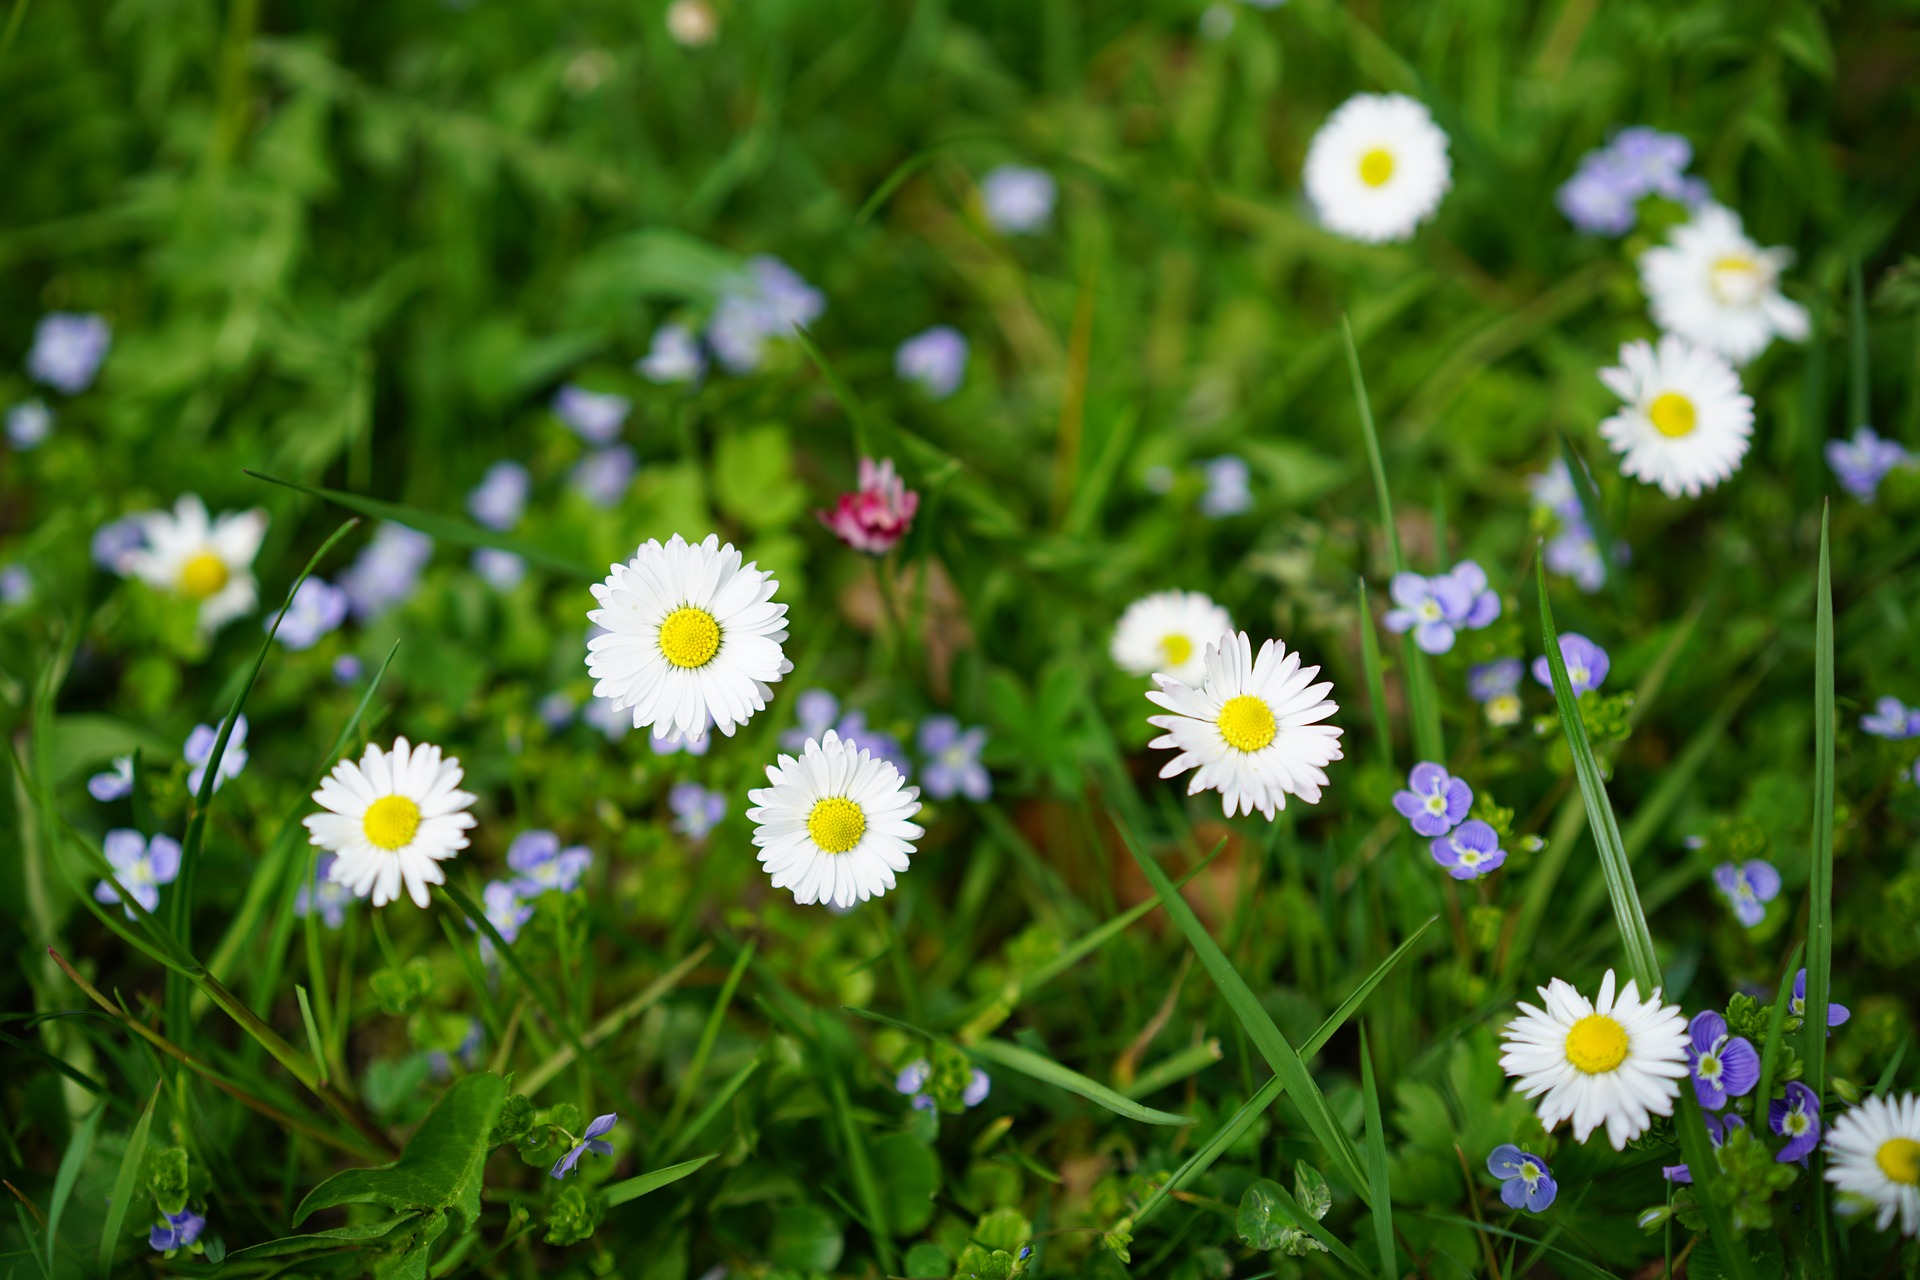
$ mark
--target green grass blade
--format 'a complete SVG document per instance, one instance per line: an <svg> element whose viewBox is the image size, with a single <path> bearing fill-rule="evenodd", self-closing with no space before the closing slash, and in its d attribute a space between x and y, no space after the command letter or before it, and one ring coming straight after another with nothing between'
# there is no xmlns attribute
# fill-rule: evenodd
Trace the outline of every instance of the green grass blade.
<svg viewBox="0 0 1920 1280"><path fill-rule="evenodd" d="M1750 1258L1744 1244L1733 1230L1722 1198L1720 1169L1705 1127L1701 1108L1691 1088L1683 1086L1675 1117L1681 1149L1692 1177L1696 1200L1707 1219L1709 1233L1721 1246L1719 1253L1727 1262L1735 1280L1754 1280Z"/></svg>
<svg viewBox="0 0 1920 1280"><path fill-rule="evenodd" d="M1390 718L1385 696L1383 665L1376 626L1370 611L1366 583L1363 576L1357 585L1359 624L1364 673L1382 762L1390 773L1394 770Z"/></svg>
<svg viewBox="0 0 1920 1280"><path fill-rule="evenodd" d="M671 1165L608 1185L601 1193L605 1197L608 1208L617 1207L692 1175L717 1157L718 1152Z"/></svg>
<svg viewBox="0 0 1920 1280"><path fill-rule="evenodd" d="M1618 602L1622 599L1624 580L1614 552L1616 541L1609 525L1597 487L1590 471L1568 435L1562 431L1560 438L1562 458L1567 468L1576 499L1594 541L1604 569L1604 583L1611 596Z"/></svg>
<svg viewBox="0 0 1920 1280"><path fill-rule="evenodd" d="M1372 1218L1381 1261L1381 1274L1390 1280L1399 1274L1394 1239L1385 1137L1375 1077L1365 1025L1360 1028L1360 1051L1365 1118L1365 1158L1372 1197Z"/></svg>
<svg viewBox="0 0 1920 1280"><path fill-rule="evenodd" d="M677 987L708 956L712 945L704 942L639 993L607 1014L581 1037L582 1044L590 1048L611 1037ZM545 1061L516 1081L517 1090L529 1097L536 1096L540 1089L575 1061L576 1052L571 1043L560 1047Z"/></svg>
<svg viewBox="0 0 1920 1280"><path fill-rule="evenodd" d="M521 557L528 565L587 580L597 580L605 576L605 570L519 538L498 533L457 518L419 508L329 488L313 486L244 469L244 474L261 481L285 487L332 503L364 516L401 524L434 538L461 547L502 549Z"/></svg>
<svg viewBox="0 0 1920 1280"><path fill-rule="evenodd" d="M1796 944L1781 978L1771 1012L1766 1043L1763 1049L1758 1091L1754 1095L1757 1100L1764 1102L1772 1098L1779 1049L1794 978L1800 966L1804 945Z"/></svg>
<svg viewBox="0 0 1920 1280"><path fill-rule="evenodd" d="M1290 1191L1276 1180L1269 1186L1283 1209L1296 1225L1322 1244L1332 1256L1359 1276L1367 1277L1371 1275L1364 1263L1345 1243L1326 1229L1323 1224L1307 1213Z"/></svg>
<svg viewBox="0 0 1920 1280"><path fill-rule="evenodd" d="M693 1055L677 1089L666 1120L660 1130L665 1136L679 1133L679 1124L702 1077L727 1011L740 982L754 954L756 942L750 939L741 950L723 983L698 1041Z"/></svg>
<svg viewBox="0 0 1920 1280"><path fill-rule="evenodd" d="M1165 906L1170 918L1178 925L1249 1036L1292 1097L1308 1125L1348 1184L1364 1200L1371 1201L1371 1188L1351 1142L1304 1063L1183 898L1176 891L1162 867L1141 849L1131 831L1123 825L1120 830L1129 850Z"/></svg>
<svg viewBox="0 0 1920 1280"><path fill-rule="evenodd" d="M1817 580L1814 708L1816 753L1814 776L1814 815L1810 859L1806 990L1800 1043L1807 1083L1825 1106L1828 1002L1830 997L1833 930L1832 910L1835 788L1835 719L1834 628L1829 539L1830 509L1823 504ZM1826 1211L1826 1183L1818 1176L1825 1159L1820 1155L1813 1188L1814 1214L1825 1270L1832 1272L1832 1238Z"/></svg>
<svg viewBox="0 0 1920 1280"><path fill-rule="evenodd" d="M865 1224L871 1235L884 1273L890 1275L897 1274L897 1260L886 1218L885 1207L875 1179L870 1156L861 1133L838 1064L827 1058L828 1050L820 1050L827 1079L829 1100L844 1144L844 1154L855 1189L866 1216Z"/></svg>
<svg viewBox="0 0 1920 1280"><path fill-rule="evenodd" d="M987 1039L965 1048L974 1057L1083 1097L1116 1114L1142 1123L1170 1126L1191 1125L1191 1118L1147 1107L1109 1088L1042 1055L1001 1040Z"/></svg>
<svg viewBox="0 0 1920 1280"><path fill-rule="evenodd" d="M47 1212L46 1268L50 1274L59 1275L55 1262L55 1253L61 1221L85 1162L92 1149L99 1124L105 1108L101 1106L95 1108L75 1129L67 1146L58 1169Z"/></svg>
<svg viewBox="0 0 1920 1280"><path fill-rule="evenodd" d="M97 1254L97 1267L102 1275L109 1275L129 1207L135 1199L153 1118L162 1084L157 1082L132 1131L113 1185Z"/></svg>
<svg viewBox="0 0 1920 1280"><path fill-rule="evenodd" d="M1536 569L1544 650L1549 664L1557 710L1573 756L1575 772L1625 951L1629 974L1636 980L1643 999L1660 986L1658 961L1615 818L1564 663L1546 586L1544 561L1537 561Z"/></svg>
<svg viewBox="0 0 1920 1280"><path fill-rule="evenodd" d="M707 1127L760 1068L764 1059L758 1055L750 1060L723 1084L677 1136L660 1158L671 1160Z"/></svg>
<svg viewBox="0 0 1920 1280"><path fill-rule="evenodd" d="M1849 323L1850 353L1849 376L1849 421L1844 425L1850 434L1853 429L1872 424L1871 407L1868 328L1862 267L1857 254L1849 263Z"/></svg>
<svg viewBox="0 0 1920 1280"><path fill-rule="evenodd" d="M306 987L296 982L295 990L310 1051L317 1067L320 1084L329 1084L328 1060L324 1050L324 1043L317 1026Z"/></svg>
<svg viewBox="0 0 1920 1280"><path fill-rule="evenodd" d="M1567 1251L1511 1230L1476 1222L1464 1217L1416 1210L1414 1216L1515 1241L1533 1246L1536 1253L1542 1251L1556 1255L1581 1272L1598 1280L1618 1280L1614 1273L1604 1270L1590 1261ZM1532 1274L1529 1266L1510 1273L1515 1275Z"/></svg>

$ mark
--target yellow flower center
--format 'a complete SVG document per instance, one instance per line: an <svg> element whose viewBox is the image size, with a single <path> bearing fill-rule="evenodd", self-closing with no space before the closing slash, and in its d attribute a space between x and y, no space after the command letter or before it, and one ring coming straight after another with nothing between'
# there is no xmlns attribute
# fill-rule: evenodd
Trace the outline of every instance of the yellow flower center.
<svg viewBox="0 0 1920 1280"><path fill-rule="evenodd" d="M1905 1137L1896 1137L1881 1145L1876 1155L1876 1162L1883 1173L1893 1182L1909 1186L1920 1185L1920 1141Z"/></svg>
<svg viewBox="0 0 1920 1280"><path fill-rule="evenodd" d="M1613 1071L1626 1059L1629 1049L1629 1038L1620 1023L1610 1016L1596 1013L1582 1018L1569 1030L1564 1047L1567 1059L1578 1070L1589 1075L1602 1074Z"/></svg>
<svg viewBox="0 0 1920 1280"><path fill-rule="evenodd" d="M180 589L187 595L197 599L205 599L217 593L226 586L230 578L230 572L225 562L212 552L203 551L189 559L181 569L179 581Z"/></svg>
<svg viewBox="0 0 1920 1280"><path fill-rule="evenodd" d="M864 835L866 824L864 813L857 804L844 797L826 797L815 803L808 818L808 832L814 843L827 854L841 854L853 849Z"/></svg>
<svg viewBox="0 0 1920 1280"><path fill-rule="evenodd" d="M421 814L419 807L412 799L399 795L388 795L375 800L366 810L363 817L363 830L370 843L377 847L391 852L403 848L412 841L420 824Z"/></svg>
<svg viewBox="0 0 1920 1280"><path fill-rule="evenodd" d="M1377 188L1385 185L1393 175L1395 164L1393 155L1383 148L1373 148L1362 155L1359 165L1359 176L1366 185Z"/></svg>
<svg viewBox="0 0 1920 1280"><path fill-rule="evenodd" d="M1272 710L1264 700L1250 695L1240 695L1228 700L1221 709L1217 722L1221 733L1228 745L1242 752L1253 752L1263 749L1275 739L1277 726Z"/></svg>
<svg viewBox="0 0 1920 1280"><path fill-rule="evenodd" d="M1178 667L1186 663L1192 656L1194 645L1189 637L1176 633L1169 633L1160 640L1159 646L1164 657L1169 666Z"/></svg>
<svg viewBox="0 0 1920 1280"><path fill-rule="evenodd" d="M1649 418L1657 431L1670 438L1682 438L1694 432L1697 422L1697 415L1694 403L1687 397L1677 392L1664 392L1654 400L1648 411Z"/></svg>
<svg viewBox="0 0 1920 1280"><path fill-rule="evenodd" d="M658 639L662 654L676 667L689 669L701 667L710 662L720 648L721 630L713 616L705 610L690 606L682 606L669 615L660 626Z"/></svg>
<svg viewBox="0 0 1920 1280"><path fill-rule="evenodd" d="M1768 282L1768 271L1761 263L1746 255L1731 255L1715 260L1710 273L1710 286L1717 299L1724 304L1736 306L1752 306L1764 291Z"/></svg>

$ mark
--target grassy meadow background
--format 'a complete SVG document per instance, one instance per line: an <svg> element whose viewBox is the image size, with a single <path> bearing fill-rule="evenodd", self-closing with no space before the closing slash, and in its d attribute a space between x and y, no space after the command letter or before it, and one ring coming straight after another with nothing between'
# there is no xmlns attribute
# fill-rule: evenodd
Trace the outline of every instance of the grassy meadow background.
<svg viewBox="0 0 1920 1280"><path fill-rule="evenodd" d="M1542 653L1529 480L1569 449L1587 462L1626 562L1598 593L1548 577L1554 620L1611 652L1612 716L1590 725L1669 995L1691 1010L1777 987L1802 941L1830 945L1832 994L1854 1011L1826 1048L1826 1070L1856 1088L1919 1083L1920 811L1911 751L1855 728L1879 695L1920 700L1920 471L1896 471L1870 505L1839 489L1821 450L1862 423L1920 448L1920 12L1911 3L1669 0L1294 0L1278 7L1048 0L733 0L705 46L677 43L657 2L14 0L0 7L0 406L36 395L20 365L46 312L100 312L114 333L102 374L32 451L0 446L0 558L33 584L0 608L0 719L11 757L1 794L0 1265L12 1277L106 1274L707 1277L940 1276L1660 1275L1694 1233L1633 1223L1667 1198L1672 1135L1622 1154L1557 1137L1558 1204L1539 1218L1506 1212L1484 1162L1495 1144L1542 1139L1497 1063L1499 1025L1550 976L1590 989L1625 953L1553 698L1529 680L1520 725L1494 729L1466 692L1467 663ZM1577 233L1553 202L1582 155L1633 123L1687 136L1699 174L1760 243L1797 251L1784 283L1814 326L1742 370L1757 429L1743 469L1701 499L1672 501L1621 476L1594 426L1615 404L1594 373L1650 327L1632 260L1660 226L1614 240ZM730 540L780 580L795 668L748 727L694 757L540 714L551 694L586 704L587 587L648 537ZM1238 821L1158 774L1142 681L1112 667L1107 641L1130 600L1173 586L1208 592L1255 638L1280 637L1333 680L1345 750L1323 802ZM456 905L352 907L336 932L293 910L312 857L298 822L333 756L404 734L460 757L480 823L448 874L474 900L526 828L593 850L586 892L545 897L504 964L487 969ZM743 811L811 687L904 741L934 712L987 729L992 798L931 802L913 865L889 895L838 915L768 887ZM1506 603L1499 622L1430 665L1450 767L1512 815L1506 867L1456 887L1388 803L1416 755L1399 641L1381 634L1383 703L1370 696L1366 647L1392 571L1341 325L1350 320L1408 566L1429 573L1475 558ZM262 477L399 504L437 549L411 600L297 653L272 643L246 698L248 767L197 810L180 745L246 690L273 610L353 508ZM1300 193L1304 150L1329 111L1360 90L1417 96L1451 137L1454 185L1434 221L1404 245L1359 246L1318 229ZM94 565L94 530L182 495L269 512L258 610L205 640L177 604ZM704 318L741 262L775 254L825 295L806 342L774 340L757 372L658 386L633 370L659 324ZM1915 1245L1781 1204L1750 1275L1913 1275ZM195 874L164 889L153 925L91 900L106 829L186 834L201 827ZM563 381L629 397L637 474L611 508L568 488L583 447L549 407ZM844 547L818 521L867 456L892 458L922 502L908 539L883 560ZM502 592L473 572L467 494L502 459L531 471L524 580ZM1829 500L1836 723L1830 863L1816 806L1817 565ZM893 1082L928 1040L990 1072L988 1100L962 1113L915 1111ZM978 180L1006 162L1047 169L1061 190L1045 231L1004 236L983 218ZM939 323L972 343L964 385L938 402L894 375L895 346ZM1344 1252L1286 1252L1260 1178L1294 1190L1300 1161L1330 1186L1323 1229ZM1709 879L1728 857L1768 857L1785 882L1763 925L1742 929ZM443 1098L402 1176L299 1224L295 1208L330 1174L389 1161ZM207 1250L162 1258L144 1239L168 1177L207 1215ZM611 1111L615 1154L555 1183L551 1131ZM690 779L726 795L726 818L698 843L671 828L668 789ZM1250 510L1203 514L1204 464L1230 454L1250 466ZM135 799L102 806L86 779L137 749ZM1263 1087L1296 1049L1325 1103ZM375 506L315 567L330 579L369 541ZM1709 1248L1691 1274L1737 1274ZM1806 905L1830 865L1831 912Z"/></svg>

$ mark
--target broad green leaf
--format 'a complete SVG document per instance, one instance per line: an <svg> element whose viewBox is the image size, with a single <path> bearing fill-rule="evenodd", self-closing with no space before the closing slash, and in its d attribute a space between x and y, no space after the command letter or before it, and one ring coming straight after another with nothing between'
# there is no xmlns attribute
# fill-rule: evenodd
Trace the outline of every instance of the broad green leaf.
<svg viewBox="0 0 1920 1280"><path fill-rule="evenodd" d="M932 1148L911 1133L887 1134L872 1145L871 1154L882 1195L885 1201L888 1225L902 1235L918 1234L932 1221L935 1197L941 1185L941 1166Z"/></svg>
<svg viewBox="0 0 1920 1280"><path fill-rule="evenodd" d="M1280 1185L1268 1179L1258 1179L1247 1187L1241 1198L1236 1215L1236 1233L1245 1244L1258 1251L1269 1251L1279 1247L1283 1234L1289 1229L1297 1229L1293 1216L1281 1209Z"/></svg>
<svg viewBox="0 0 1920 1280"><path fill-rule="evenodd" d="M790 432L783 426L771 423L725 431L716 443L712 472L715 502L723 513L753 529L774 529L787 525L806 508L807 490L795 476Z"/></svg>
<svg viewBox="0 0 1920 1280"><path fill-rule="evenodd" d="M382 1240L397 1229L412 1222L415 1214L369 1223L357 1224L275 1239L235 1250L228 1257L235 1261L269 1258L316 1251L334 1251L350 1245L363 1245Z"/></svg>
<svg viewBox="0 0 1920 1280"><path fill-rule="evenodd" d="M481 1178L488 1151L487 1142L506 1095L503 1080L489 1071L467 1075L453 1084L409 1141L398 1161L378 1168L346 1170L322 1182L300 1202L293 1219L296 1226L318 1210L349 1204L374 1204L399 1211L443 1208L459 1218L462 1232L472 1227L479 1217Z"/></svg>
<svg viewBox="0 0 1920 1280"><path fill-rule="evenodd" d="M843 1230L830 1213L817 1205L803 1204L780 1209L774 1215L772 1232L767 1245L767 1259L776 1266L804 1272L831 1270L840 1261L844 1248Z"/></svg>

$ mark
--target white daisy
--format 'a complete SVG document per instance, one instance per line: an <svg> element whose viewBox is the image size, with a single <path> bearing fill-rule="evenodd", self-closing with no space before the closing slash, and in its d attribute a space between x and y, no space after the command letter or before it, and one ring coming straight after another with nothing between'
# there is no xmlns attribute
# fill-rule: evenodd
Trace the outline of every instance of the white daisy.
<svg viewBox="0 0 1920 1280"><path fill-rule="evenodd" d="M464 774L456 758L443 758L440 747L424 743L412 748L405 737L398 737L389 753L370 743L359 763L342 760L312 796L327 812L304 817L311 843L336 854L327 878L380 907L399 898L402 886L422 909L429 904L429 885L445 883L439 863L469 845L465 832L476 824L468 810L477 797L458 788Z"/></svg>
<svg viewBox="0 0 1920 1280"><path fill-rule="evenodd" d="M1920 1098L1910 1092L1897 1098L1870 1097L1839 1116L1832 1124L1826 1139L1828 1158L1825 1177L1845 1193L1865 1199L1877 1207L1876 1229L1885 1231L1898 1216L1902 1235L1920 1235Z"/></svg>
<svg viewBox="0 0 1920 1280"><path fill-rule="evenodd" d="M771 602L779 583L712 535L692 546L677 534L663 547L656 539L641 545L627 565L614 565L608 580L591 588L602 607L587 616L605 632L590 640L587 661L596 696L610 699L612 711L630 710L634 727L658 726L655 735L672 742L704 738L710 721L728 736L766 705L772 683L793 668L783 654L787 606Z"/></svg>
<svg viewBox="0 0 1920 1280"><path fill-rule="evenodd" d="M1803 342L1810 328L1806 309L1782 297L1777 288L1780 271L1792 261L1793 252L1785 248L1761 249L1743 233L1739 217L1724 207L1708 204L1695 213L1691 221L1674 228L1668 244L1647 249L1638 261L1641 280L1655 322L1664 330L1720 353L1736 364L1744 364L1763 352L1775 336Z"/></svg>
<svg viewBox="0 0 1920 1280"><path fill-rule="evenodd" d="M1447 137L1422 103L1403 95L1358 94L1344 102L1317 132L1309 148L1303 173L1306 193L1324 227L1345 238L1371 243L1405 240L1433 214L1452 183Z"/></svg>
<svg viewBox="0 0 1920 1280"><path fill-rule="evenodd" d="M1614 972L1610 969L1602 980L1598 1001L1589 1001L1570 984L1557 978L1539 990L1544 1009L1521 1001L1522 1014L1503 1029L1505 1050L1500 1064L1526 1098L1541 1097L1536 1114L1549 1131L1570 1117L1577 1140L1583 1143L1602 1124L1615 1151L1647 1130L1653 1115L1670 1116L1681 1078L1687 1075L1687 1024L1678 1005L1662 1005L1658 988L1644 1002L1631 979L1616 999Z"/></svg>
<svg viewBox="0 0 1920 1280"><path fill-rule="evenodd" d="M1738 375L1721 356L1669 334L1655 347L1640 339L1621 346L1618 366L1599 370L1599 379L1627 403L1620 411L1600 422L1598 431L1621 460L1622 473L1660 488L1669 498L1694 497L1731 476L1738 469L1749 446L1754 420L1752 399L1741 391Z"/></svg>
<svg viewBox="0 0 1920 1280"><path fill-rule="evenodd" d="M200 601L199 624L208 633L251 611L257 603L257 586L251 568L267 527L268 515L260 509L224 513L213 521L199 496L187 493L177 500L173 513L154 511L135 516L144 536L144 545L127 553L118 567L126 576L136 576L158 590Z"/></svg>
<svg viewBox="0 0 1920 1280"><path fill-rule="evenodd" d="M776 888L791 889L798 904L825 903L841 910L894 888L896 872L907 871L914 841L925 831L909 820L921 809L918 787L905 786L898 768L828 731L821 740L809 739L798 758L783 754L766 770L771 787L749 791L748 817L756 826L752 841L760 850L758 856Z"/></svg>
<svg viewBox="0 0 1920 1280"><path fill-rule="evenodd" d="M1339 709L1327 697L1331 682L1311 683L1321 668L1305 666L1277 640L1265 641L1256 658L1247 634L1227 634L1204 648L1202 679L1193 687L1165 674L1154 675L1159 688L1145 696L1174 714L1148 717L1149 723L1168 731L1149 745L1180 752L1160 772L1165 779L1196 768L1188 794L1210 789L1222 792L1226 816L1259 810L1271 821L1290 793L1309 803L1317 803L1328 779L1323 766L1343 756L1338 742L1342 729L1321 723Z"/></svg>
<svg viewBox="0 0 1920 1280"><path fill-rule="evenodd" d="M1146 676L1160 671L1186 684L1197 684L1202 676L1204 647L1234 630L1228 612L1201 592L1168 591L1151 594L1134 601L1121 615L1109 648L1114 663L1132 675Z"/></svg>

